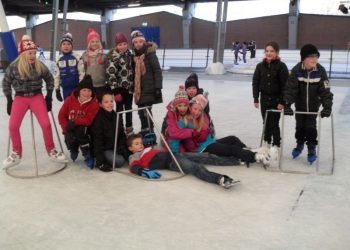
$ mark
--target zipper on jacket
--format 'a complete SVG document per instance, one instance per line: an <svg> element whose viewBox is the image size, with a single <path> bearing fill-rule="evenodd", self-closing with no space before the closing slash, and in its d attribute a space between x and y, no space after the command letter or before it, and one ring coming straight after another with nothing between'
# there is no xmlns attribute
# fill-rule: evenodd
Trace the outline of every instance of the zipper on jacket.
<svg viewBox="0 0 350 250"><path fill-rule="evenodd" d="M307 110L305 111L309 112L309 84L310 76L310 72L308 72L307 84L306 91L306 108Z"/></svg>

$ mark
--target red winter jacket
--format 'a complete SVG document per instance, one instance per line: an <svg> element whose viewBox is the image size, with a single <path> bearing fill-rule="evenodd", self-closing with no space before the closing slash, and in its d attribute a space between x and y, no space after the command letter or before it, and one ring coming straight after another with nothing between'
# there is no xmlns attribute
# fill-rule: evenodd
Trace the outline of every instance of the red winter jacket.
<svg viewBox="0 0 350 250"><path fill-rule="evenodd" d="M73 120L76 126L85 126L90 127L99 109L99 106L94 95L92 97L90 100L83 103L80 103L78 99L78 94L75 90L65 101L59 112L58 119L62 129L64 135L66 132L66 126L69 120Z"/></svg>

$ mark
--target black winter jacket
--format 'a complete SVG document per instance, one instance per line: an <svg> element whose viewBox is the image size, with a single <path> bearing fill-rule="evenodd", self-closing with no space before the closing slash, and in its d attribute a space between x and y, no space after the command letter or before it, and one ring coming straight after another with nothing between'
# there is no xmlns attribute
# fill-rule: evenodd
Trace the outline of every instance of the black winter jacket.
<svg viewBox="0 0 350 250"><path fill-rule="evenodd" d="M253 80L252 84L253 88L253 94L254 102L257 103L259 102L259 93L260 95L261 101L268 100L266 101L272 100L276 100L279 104L283 104L283 94L284 90L289 74L288 68L285 64L278 59L268 63L264 60L257 65L253 76Z"/></svg>
<svg viewBox="0 0 350 250"><path fill-rule="evenodd" d="M292 70L290 76L288 80L284 97L286 104L290 104L295 103L295 107L297 111L318 112L321 103L323 108L330 111L332 110L333 99L333 95L330 91L329 81L327 76L326 71L319 63L313 70L309 71L306 70L300 61Z"/></svg>
<svg viewBox="0 0 350 250"><path fill-rule="evenodd" d="M157 45L152 42L146 45L147 47L145 54L144 62L146 73L141 76L141 95L139 100L138 105L143 104L155 104L163 102L162 97L156 95L156 89L162 89L162 83L163 79L162 76L162 72L156 52Z"/></svg>
<svg viewBox="0 0 350 250"><path fill-rule="evenodd" d="M101 107L98 112L92 125L91 130L93 140L93 144L94 154L96 158L96 165L98 166L105 163L104 155L104 151L109 150L113 150L114 148L115 133L116 125L116 113L114 110L111 112L106 111ZM128 161L129 151L127 150L126 137L124 132L124 128L121 119L119 119L119 123L117 147L117 154L122 155Z"/></svg>

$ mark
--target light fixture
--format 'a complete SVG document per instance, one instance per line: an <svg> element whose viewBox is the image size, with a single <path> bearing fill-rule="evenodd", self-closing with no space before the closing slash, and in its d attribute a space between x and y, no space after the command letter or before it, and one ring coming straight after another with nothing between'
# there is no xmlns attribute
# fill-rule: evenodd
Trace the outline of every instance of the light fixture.
<svg viewBox="0 0 350 250"><path fill-rule="evenodd" d="M128 4L128 7L138 7L142 4L138 3L131 3L133 4Z"/></svg>

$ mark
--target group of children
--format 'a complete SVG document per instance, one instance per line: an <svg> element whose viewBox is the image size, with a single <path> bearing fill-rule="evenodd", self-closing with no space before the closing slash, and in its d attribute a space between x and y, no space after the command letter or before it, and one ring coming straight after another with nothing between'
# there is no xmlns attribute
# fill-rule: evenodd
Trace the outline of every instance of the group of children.
<svg viewBox="0 0 350 250"><path fill-rule="evenodd" d="M7 111L10 116L9 128L13 151L3 163L6 168L20 163L22 154L21 140L19 130L21 122L28 108L35 114L43 131L46 149L51 159L60 162L67 162L66 156L54 148L50 123L47 113L52 107L52 94L54 89L58 101L64 101L58 115L59 121L72 162L77 159L80 149L87 167L91 169L95 167L105 172L112 171L112 166L120 167L128 160L130 172L148 178L161 178L157 169L179 170L169 151L144 146L143 136L153 131L153 123L148 120L144 109L138 111L141 123L141 130L139 134L133 134L132 111L125 114L125 128L123 119L119 119L118 130L116 135L117 111L131 110L133 101L139 108L148 108L150 112L153 104L162 103L162 74L158 59L155 53L157 47L155 43L147 41L141 32L136 30L131 33L132 51L129 50L127 37L122 33L118 32L115 37L115 47L105 56L99 34L90 28L87 39L87 49L81 57L73 53L73 36L67 32L60 41L61 55L57 62L58 70L54 79L45 66L36 57L36 45L29 37L24 36L19 44L19 56L7 69L3 83L3 90L7 99ZM167 113L161 130L184 173L189 173L205 181L218 184L225 188L229 188L239 181L223 175L209 171L202 164L225 165L235 165L243 162L247 164L257 162L268 166L271 149L264 147L254 150L250 149L238 138L232 135L219 139L215 138L215 129L209 113L208 93L199 88L197 75L193 73L185 80L185 86L180 86L173 99L167 106ZM265 45L265 60L257 66L253 79L253 91L255 107L259 108L259 93L261 111L264 118L266 110L275 108L284 109L287 115L291 104L295 102L298 110L306 109L311 112L318 110L319 98L325 108L321 113L322 117L331 115L332 97L327 84L327 77L323 68L309 58L318 59L320 53L312 47L302 48L302 62L295 67L288 79L288 70L278 57L278 45L272 42ZM313 116L297 116L297 146L293 151L293 156L297 157L301 153L304 142L308 141L309 155L317 144ZM266 144L270 144L273 136L273 144L276 149L280 146L279 121L279 112L268 116L265 137ZM46 82L46 98L42 93L42 79ZM114 141L117 136L117 154L114 155ZM15 98L12 100L12 87L15 91ZM303 97L307 98L308 102L303 101Z"/></svg>

